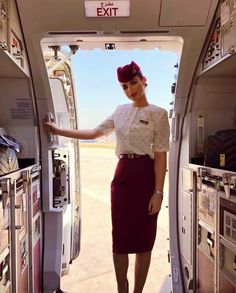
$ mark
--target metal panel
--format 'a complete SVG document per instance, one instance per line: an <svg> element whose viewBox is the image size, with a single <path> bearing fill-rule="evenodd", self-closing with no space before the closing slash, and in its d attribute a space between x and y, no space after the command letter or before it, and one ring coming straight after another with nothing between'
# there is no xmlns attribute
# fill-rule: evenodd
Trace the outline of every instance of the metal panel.
<svg viewBox="0 0 236 293"><path fill-rule="evenodd" d="M59 127L70 129L71 128L70 124L70 120L68 110L67 98L62 81L58 78L50 78L50 85L52 93L54 111L51 111L52 113L55 112L55 116L54 118L57 123ZM72 139L68 138L59 136L54 136L54 140L51 146L52 147L64 146Z"/></svg>
<svg viewBox="0 0 236 293"><path fill-rule="evenodd" d="M7 20L9 16L8 17L7 5L6 0L0 0L0 47L4 49L4 50L8 49L7 35L8 29L8 24Z"/></svg>
<svg viewBox="0 0 236 293"><path fill-rule="evenodd" d="M30 192L29 201L29 262L31 269L29 277L29 292L39 293L41 292L42 276L42 224L41 209L40 178L40 174L38 170L31 175L31 178L29 188Z"/></svg>
<svg viewBox="0 0 236 293"><path fill-rule="evenodd" d="M1 180L0 183L0 230L0 253L9 245L10 239L9 231L10 221L10 199L9 194L7 190L7 186L8 184L6 180ZM6 188L3 187L5 186Z"/></svg>
<svg viewBox="0 0 236 293"><path fill-rule="evenodd" d="M12 246L12 265L15 282L13 291L20 292L28 293L29 270L28 253L29 253L27 236L28 230L28 200L27 202L28 194L24 187L23 180L21 172L17 172L15 178L12 178L11 189L11 201L12 231L12 237L13 241Z"/></svg>
<svg viewBox="0 0 236 293"><path fill-rule="evenodd" d="M235 244L236 244L236 215L229 212L225 210L224 211L224 231L223 233L224 237L231 241Z"/></svg>
<svg viewBox="0 0 236 293"><path fill-rule="evenodd" d="M200 293L213 293L214 291L214 263L202 252L198 249L197 253L198 257L197 266L197 292Z"/></svg>
<svg viewBox="0 0 236 293"><path fill-rule="evenodd" d="M235 293L236 291L236 287L233 285L232 284L223 274L223 273L220 272L219 277L219 293Z"/></svg>
<svg viewBox="0 0 236 293"><path fill-rule="evenodd" d="M42 273L42 264L41 257L42 253L41 252L42 248L41 247L41 242L39 239L34 246L33 253L33 261L34 265L33 276L33 282L34 286L33 287L34 293L41 293Z"/></svg>
<svg viewBox="0 0 236 293"><path fill-rule="evenodd" d="M11 286L10 267L10 252L9 248L6 248L0 255L0 292L6 293L10 293L11 291Z"/></svg>
<svg viewBox="0 0 236 293"><path fill-rule="evenodd" d="M222 238L220 242L224 242L220 244L220 270L222 274L227 278L234 287L236 290L236 246L232 248L234 248L234 250L231 249L230 244L229 247L226 240L225 242Z"/></svg>
<svg viewBox="0 0 236 293"><path fill-rule="evenodd" d="M236 4L235 0L226 0L225 2L224 0L221 6L221 22L222 28L221 26L222 36L222 55L235 53L236 49L236 41L235 37L236 33Z"/></svg>
<svg viewBox="0 0 236 293"><path fill-rule="evenodd" d="M25 0L24 1L18 0L18 5L21 15L28 30L39 32L44 31L60 31L93 30L101 30L110 32L118 29L121 30L151 30L157 26L158 19L160 8L160 0L148 0L144 1L130 0L131 13L130 17L103 18L97 17L92 19L85 16L84 1L70 1L70 5L68 5L68 0L60 0L60 5L58 5L58 0L52 0L48 1L42 0L38 2L37 1ZM51 15L53 10L53 18ZM28 14L29 10L32 12ZM63 21L59 20L63 19Z"/></svg>
<svg viewBox="0 0 236 293"><path fill-rule="evenodd" d="M214 260L215 258L215 237L214 232L208 230L200 224L202 224L202 222L201 221L198 225L198 246L210 259Z"/></svg>
<svg viewBox="0 0 236 293"><path fill-rule="evenodd" d="M187 260L189 264L192 264L192 252L191 254L192 249L191 244L192 246L192 223L191 219L192 209L192 195L191 193L183 192L182 195L182 220L181 243L182 248L181 253L183 257Z"/></svg>
<svg viewBox="0 0 236 293"><path fill-rule="evenodd" d="M232 194L230 198L230 200L228 200L222 197L220 199L220 234L230 241L236 245L236 202L233 201L234 195Z"/></svg>
<svg viewBox="0 0 236 293"><path fill-rule="evenodd" d="M181 0L176 1L170 0L162 0L161 9L160 22L160 26L202 26L206 24L211 3L211 0L201 0L197 1L193 0L187 0L189 1Z"/></svg>
<svg viewBox="0 0 236 293"><path fill-rule="evenodd" d="M216 197L217 193L216 189L203 185L201 190L199 190L198 195L198 214L199 218L200 218L211 226L215 228L216 220L217 201Z"/></svg>

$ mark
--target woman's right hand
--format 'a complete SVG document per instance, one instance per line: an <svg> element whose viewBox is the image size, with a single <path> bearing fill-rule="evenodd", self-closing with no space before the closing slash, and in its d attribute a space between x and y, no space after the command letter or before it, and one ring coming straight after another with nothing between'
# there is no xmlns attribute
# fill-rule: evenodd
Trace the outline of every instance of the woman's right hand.
<svg viewBox="0 0 236 293"><path fill-rule="evenodd" d="M58 133L58 128L56 124L54 122L50 121L49 122L45 122L44 125L47 131L50 131L53 135L54 133L54 135Z"/></svg>

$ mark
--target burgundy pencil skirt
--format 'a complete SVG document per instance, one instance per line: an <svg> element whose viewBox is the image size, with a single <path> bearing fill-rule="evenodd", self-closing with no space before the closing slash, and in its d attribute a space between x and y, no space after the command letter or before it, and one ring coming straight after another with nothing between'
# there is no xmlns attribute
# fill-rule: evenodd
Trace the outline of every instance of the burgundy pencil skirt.
<svg viewBox="0 0 236 293"><path fill-rule="evenodd" d="M150 199L154 192L155 186L154 161L148 155L133 159L123 158L119 160L115 171L114 178L111 184L111 205L112 227L113 253L122 254L147 252L152 250L156 236L157 218L157 214L153 215L148 215L148 207Z"/></svg>

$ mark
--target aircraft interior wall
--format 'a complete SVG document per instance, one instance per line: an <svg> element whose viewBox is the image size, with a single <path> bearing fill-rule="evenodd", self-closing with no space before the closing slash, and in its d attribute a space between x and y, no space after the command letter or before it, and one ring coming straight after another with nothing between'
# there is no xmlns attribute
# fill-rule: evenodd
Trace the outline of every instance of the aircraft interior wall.
<svg viewBox="0 0 236 293"><path fill-rule="evenodd" d="M235 96L236 92L235 55L235 8L232 1L222 1L219 6L209 34L208 41L199 62L190 94L182 132L180 159L179 165L180 169L178 202L178 210L180 246L180 253L186 292L227 292L234 293L236 289L235 272L232 268L235 260L233 256L236 250L235 241L233 237L235 213L236 168L229 165L235 161L234 135L227 139L227 133L236 131L236 101ZM218 131L225 135L225 139L214 140ZM229 13L227 18L225 8ZM221 150L219 155L217 150Z"/></svg>
<svg viewBox="0 0 236 293"><path fill-rule="evenodd" d="M236 102L235 97L236 87L235 78L231 77L228 78L224 77L214 77L209 78L203 78L198 81L196 92L189 112L191 129L189 129L190 147L190 160L192 163L196 159L203 157L204 151L204 142L208 136L220 130L231 129L235 128L236 110Z"/></svg>
<svg viewBox="0 0 236 293"><path fill-rule="evenodd" d="M23 69L19 67L20 64L13 55L1 52L1 60L0 81L0 99L1 103L0 112L1 143L0 162L0 228L0 292L40 292L41 288L42 244L42 225L41 202L41 184L39 159L39 136L36 117L36 112L32 95L30 80ZM6 67L7 64L11 65Z"/></svg>
<svg viewBox="0 0 236 293"><path fill-rule="evenodd" d="M35 118L35 112L34 108L30 89L29 80L25 79L11 78L0 78L1 96L0 119L0 124L3 129L7 135L10 135L15 138L20 145L20 152L18 153L18 157L23 164L22 166L26 166L30 164L33 164L39 161L39 155L37 146L38 142L38 135Z"/></svg>

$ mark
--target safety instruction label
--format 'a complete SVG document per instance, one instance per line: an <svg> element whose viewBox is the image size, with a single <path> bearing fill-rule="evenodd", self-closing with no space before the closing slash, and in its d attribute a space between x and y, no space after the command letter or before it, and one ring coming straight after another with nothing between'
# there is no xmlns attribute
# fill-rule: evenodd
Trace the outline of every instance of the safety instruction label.
<svg viewBox="0 0 236 293"><path fill-rule="evenodd" d="M14 106L10 108L10 114L12 119L15 120L25 120L32 119L32 110L30 100L27 98L18 98L15 100L15 104Z"/></svg>

